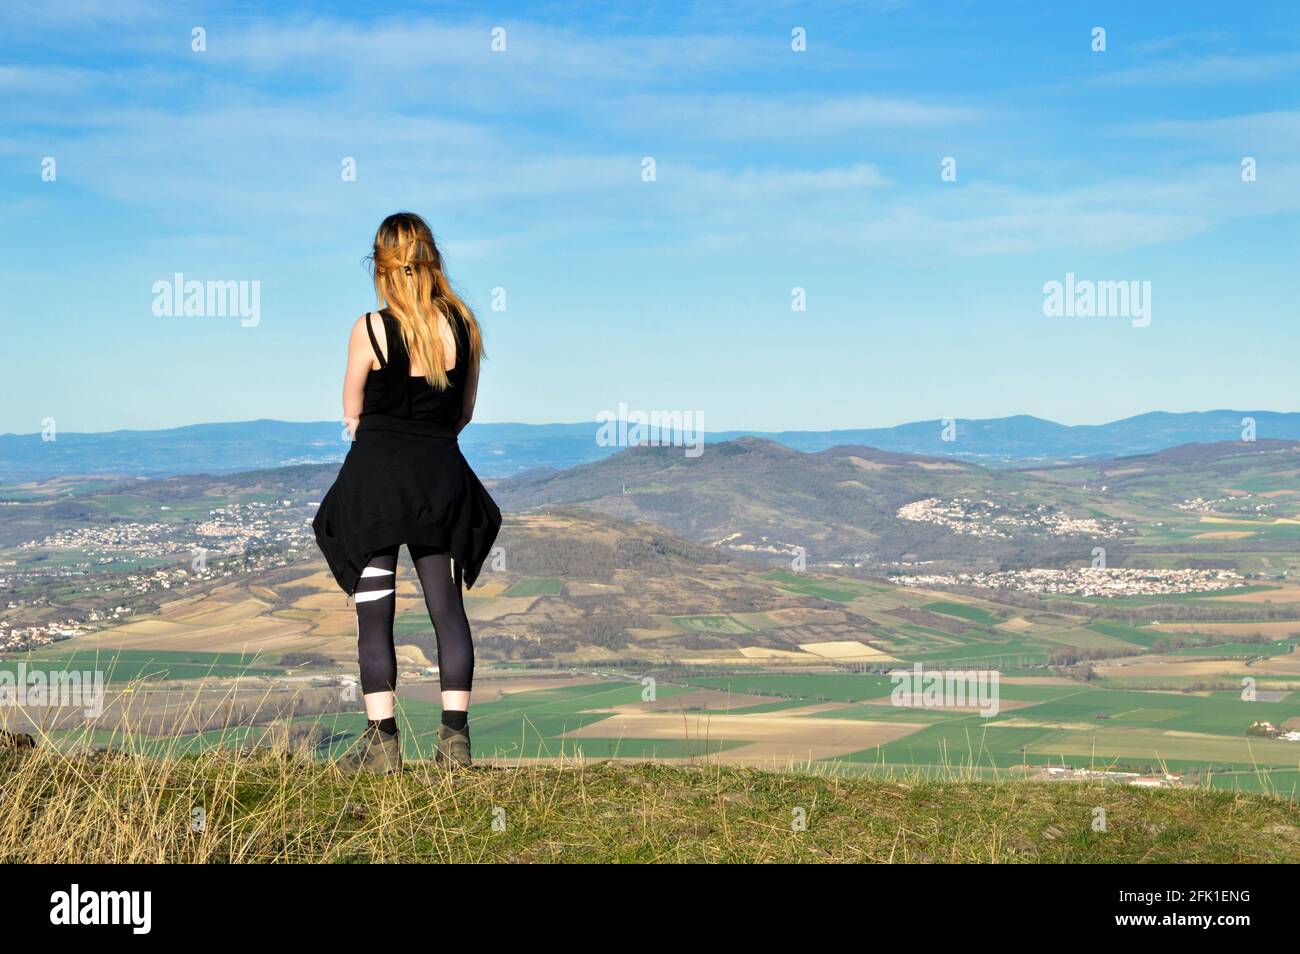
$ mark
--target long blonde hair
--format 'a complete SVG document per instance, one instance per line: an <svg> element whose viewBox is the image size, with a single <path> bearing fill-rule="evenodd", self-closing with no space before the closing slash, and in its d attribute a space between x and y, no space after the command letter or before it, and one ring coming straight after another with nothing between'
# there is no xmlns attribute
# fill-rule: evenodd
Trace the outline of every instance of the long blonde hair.
<svg viewBox="0 0 1300 954"><path fill-rule="evenodd" d="M456 356L455 362L469 361L472 369L483 356L480 327L471 310L452 287L442 268L442 257L427 222L414 213L400 212L389 216L381 223L375 235L372 255L368 257L373 269L373 279L378 301L390 311L396 320L409 355L419 364L431 386L440 390L448 386L447 368L449 356L445 353L438 318L440 314L455 334L455 321L463 328L470 352Z"/></svg>

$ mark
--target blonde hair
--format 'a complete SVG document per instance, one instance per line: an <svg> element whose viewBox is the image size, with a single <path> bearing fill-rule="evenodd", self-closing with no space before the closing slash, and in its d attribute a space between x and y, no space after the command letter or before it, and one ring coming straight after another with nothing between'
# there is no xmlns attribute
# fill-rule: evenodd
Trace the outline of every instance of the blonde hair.
<svg viewBox="0 0 1300 954"><path fill-rule="evenodd" d="M431 386L440 390L448 386L447 368L449 356L445 353L438 316L446 320L453 333L458 321L469 344L469 354L456 355L455 362L468 361L473 368L483 356L480 327L471 310L454 290L442 267L442 258L429 226L415 213L400 212L386 217L376 232L370 261L377 299L396 319L408 354L418 363Z"/></svg>

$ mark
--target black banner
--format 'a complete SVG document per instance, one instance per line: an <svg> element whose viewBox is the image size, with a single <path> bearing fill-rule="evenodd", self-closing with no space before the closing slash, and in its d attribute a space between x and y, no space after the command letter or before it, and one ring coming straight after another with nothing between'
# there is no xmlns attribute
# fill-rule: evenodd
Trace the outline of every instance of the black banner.
<svg viewBox="0 0 1300 954"><path fill-rule="evenodd" d="M1278 931L1293 922L1285 873L1266 867L1238 866L972 866L925 866L790 871L785 868L728 870L725 895L744 905L746 896L785 898L772 913L797 918L803 906L913 924L912 930L1066 930L1079 937L1095 937L1097 929L1181 938L1196 932L1223 939L1262 928ZM456 893L470 921L502 905L553 913L557 904L571 905L578 898L570 890L562 897L547 894L555 879L525 872L484 874L462 865L455 873L369 866L125 867L29 866L2 871L10 941L32 934L102 936L127 945L160 939L198 941L206 924L219 931L249 929L260 939L333 940L366 930L365 910L411 912L417 922L454 877ZM615 924L626 918L672 918L672 906L660 900L651 916L635 902L597 904L590 920ZM694 872L677 870L672 893L694 908L687 895ZM716 891L720 874L710 865L708 891ZM570 887L583 884L583 873L575 872Z"/></svg>

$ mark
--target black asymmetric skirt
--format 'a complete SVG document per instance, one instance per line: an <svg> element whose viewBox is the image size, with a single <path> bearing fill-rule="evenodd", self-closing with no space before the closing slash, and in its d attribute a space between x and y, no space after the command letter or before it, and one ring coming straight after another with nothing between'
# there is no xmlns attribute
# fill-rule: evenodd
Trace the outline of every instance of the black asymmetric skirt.
<svg viewBox="0 0 1300 954"><path fill-rule="evenodd" d="M466 588L473 585L501 527L501 512L461 454L454 429L442 425L376 414L363 415L353 442L333 485L323 499L313 523L316 539L339 586L350 595L354 594L362 571L375 551L398 544L430 546L448 552L460 568Z"/></svg>

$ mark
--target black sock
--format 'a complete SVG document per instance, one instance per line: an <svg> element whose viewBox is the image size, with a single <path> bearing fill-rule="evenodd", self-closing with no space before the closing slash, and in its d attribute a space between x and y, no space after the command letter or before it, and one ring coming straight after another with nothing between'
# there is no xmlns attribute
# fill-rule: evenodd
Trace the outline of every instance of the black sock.
<svg viewBox="0 0 1300 954"><path fill-rule="evenodd" d="M463 710L451 710L443 709L441 721L443 725L449 728L457 731L461 731L467 728L467 711Z"/></svg>
<svg viewBox="0 0 1300 954"><path fill-rule="evenodd" d="M391 717L379 720L367 720L367 728L371 730L377 730L385 735L392 736L397 734L398 730L395 717Z"/></svg>

